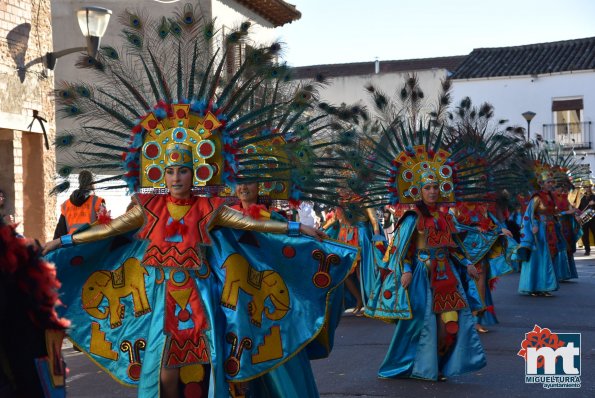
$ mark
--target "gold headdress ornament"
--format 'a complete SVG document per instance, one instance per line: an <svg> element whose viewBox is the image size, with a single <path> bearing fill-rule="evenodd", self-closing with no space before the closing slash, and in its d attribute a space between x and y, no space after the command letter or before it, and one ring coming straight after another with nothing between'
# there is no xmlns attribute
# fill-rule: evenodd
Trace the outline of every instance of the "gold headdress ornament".
<svg viewBox="0 0 595 398"><path fill-rule="evenodd" d="M548 164L542 162L537 159L534 164L534 168L537 179L538 184L542 184L549 180L554 180L555 178L554 170L552 166Z"/></svg>
<svg viewBox="0 0 595 398"><path fill-rule="evenodd" d="M424 145L417 145L410 150L406 150L399 153L395 158L393 162L395 173L396 185L399 196L398 202L404 204L410 204L421 200L421 189L428 184L438 184L440 192L440 202L455 202L454 192L453 169L447 162L450 157L450 153L444 149L440 149L435 153L428 151Z"/></svg>
<svg viewBox="0 0 595 398"><path fill-rule="evenodd" d="M175 166L183 166L193 169L193 187L212 185L213 186L222 184L220 171L222 170L221 140L215 132L222 124L210 111L203 117L190 111L190 104L173 104L172 109L172 115L160 120L151 112L139 124L146 130L141 151L141 175L140 188L165 188L164 171L166 167Z"/></svg>
<svg viewBox="0 0 595 398"><path fill-rule="evenodd" d="M287 182L289 179L289 171L277 172L278 161L286 157L282 149L286 142L283 136L279 135L267 140L261 141L257 144L250 144L241 149L243 154L255 155L256 159L260 161L259 164L245 166L244 170L258 170L262 180L258 182L258 194L262 197L266 197L271 200L285 200L289 199L290 188Z"/></svg>

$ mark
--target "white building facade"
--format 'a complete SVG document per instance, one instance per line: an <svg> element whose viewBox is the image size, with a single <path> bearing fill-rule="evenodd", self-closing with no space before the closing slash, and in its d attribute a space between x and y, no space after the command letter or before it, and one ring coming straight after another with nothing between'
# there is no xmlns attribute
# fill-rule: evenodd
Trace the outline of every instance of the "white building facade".
<svg viewBox="0 0 595 398"><path fill-rule="evenodd" d="M556 142L575 152L579 156L585 156L584 163L588 163L592 171L595 171L595 148L593 124L595 117L595 38L586 38L559 42L535 44L522 46L498 48L476 49L470 54L455 72L453 76L453 104L459 103L462 98L469 97L475 106L487 101L495 107L495 118L508 120L510 124L525 128L531 139L541 138L549 142ZM527 111L535 114L529 125L523 115Z"/></svg>
<svg viewBox="0 0 595 398"><path fill-rule="evenodd" d="M370 111L374 110L374 103L366 88L370 84L390 97L396 96L407 79L412 73L416 75L421 89L424 93L426 102L433 105L438 100L438 96L441 91L441 82L451 74L464 58L463 56L405 60L398 60L307 66L295 68L293 77L297 80L305 81L314 79L318 74L328 80L328 84L319 89L319 100L335 105L340 105L344 103L350 105L358 104L364 106Z"/></svg>

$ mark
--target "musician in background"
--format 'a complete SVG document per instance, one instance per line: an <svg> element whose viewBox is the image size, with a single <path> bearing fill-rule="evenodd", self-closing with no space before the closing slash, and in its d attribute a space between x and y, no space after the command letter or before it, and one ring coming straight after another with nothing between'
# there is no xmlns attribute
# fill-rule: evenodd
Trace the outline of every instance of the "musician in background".
<svg viewBox="0 0 595 398"><path fill-rule="evenodd" d="M595 217L590 220L582 226L583 230L583 236L582 238L585 251L585 255L590 255L590 231L595 238ZM589 209L589 208L595 210L595 195L592 190L592 185L590 184L585 187L585 191L583 196L580 201L579 208L582 211Z"/></svg>

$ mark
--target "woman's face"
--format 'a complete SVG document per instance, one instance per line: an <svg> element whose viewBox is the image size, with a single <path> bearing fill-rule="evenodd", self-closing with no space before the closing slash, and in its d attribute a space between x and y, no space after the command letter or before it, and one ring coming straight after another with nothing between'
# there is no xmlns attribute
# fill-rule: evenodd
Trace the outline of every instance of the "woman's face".
<svg viewBox="0 0 595 398"><path fill-rule="evenodd" d="M0 191L0 208L2 208L4 206L5 202L5 193L2 191Z"/></svg>
<svg viewBox="0 0 595 398"><path fill-rule="evenodd" d="M422 196L422 201L427 205L433 205L437 203L439 196L439 189L438 184L434 183L424 185L421 192Z"/></svg>
<svg viewBox="0 0 595 398"><path fill-rule="evenodd" d="M192 180L192 170L186 167L173 166L165 168L165 183L172 197L179 199L186 199L191 196Z"/></svg>
<svg viewBox="0 0 595 398"><path fill-rule="evenodd" d="M258 198L258 182L252 182L250 183L238 184L236 190L236 194L240 201L250 203L256 203Z"/></svg>
<svg viewBox="0 0 595 398"><path fill-rule="evenodd" d="M550 179L544 181L542 186L544 191L553 191L555 187L555 181Z"/></svg>

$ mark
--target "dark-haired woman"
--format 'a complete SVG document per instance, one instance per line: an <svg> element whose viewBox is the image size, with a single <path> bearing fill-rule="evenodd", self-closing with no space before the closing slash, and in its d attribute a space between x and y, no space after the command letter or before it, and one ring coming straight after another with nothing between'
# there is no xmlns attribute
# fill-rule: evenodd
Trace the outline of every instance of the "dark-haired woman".
<svg viewBox="0 0 595 398"><path fill-rule="evenodd" d="M422 200L412 210L404 214L395 233L393 245L388 248L383 266L367 306L366 315L377 318L396 319L396 329L388 351L378 373L381 378L407 377L431 380L444 380L448 377L481 369L486 363L485 354L474 326L475 322L459 277L452 261L455 256L460 263L466 264L469 277L478 278L477 270L457 249L452 236L456 231L451 215L436 207L440 196L440 189L434 178L420 180Z"/></svg>

